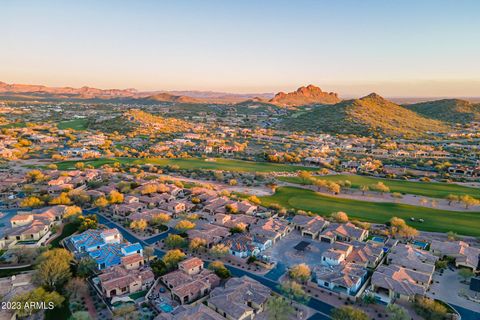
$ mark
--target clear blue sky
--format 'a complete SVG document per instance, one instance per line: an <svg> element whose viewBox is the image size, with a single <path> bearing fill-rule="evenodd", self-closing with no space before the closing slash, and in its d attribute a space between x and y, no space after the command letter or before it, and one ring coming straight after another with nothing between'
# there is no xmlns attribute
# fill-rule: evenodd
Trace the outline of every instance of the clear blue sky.
<svg viewBox="0 0 480 320"><path fill-rule="evenodd" d="M480 1L443 0L387 1L350 0L310 1L226 1L199 0L195 1L107 1L16 1L0 0L0 81L12 83L30 83L60 86L92 86L104 88L135 88L143 90L162 89L189 89L243 92L270 92L293 89L304 84L313 83L325 89L338 91L341 96L360 95L375 91L386 96L480 96Z"/></svg>

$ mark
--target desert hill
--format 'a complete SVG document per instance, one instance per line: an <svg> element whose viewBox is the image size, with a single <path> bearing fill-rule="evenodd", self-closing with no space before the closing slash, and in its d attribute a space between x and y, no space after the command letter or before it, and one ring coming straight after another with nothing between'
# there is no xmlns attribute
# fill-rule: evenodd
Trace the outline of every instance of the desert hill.
<svg viewBox="0 0 480 320"><path fill-rule="evenodd" d="M429 119L403 107L383 98L377 94L373 93L360 99L348 100L332 105L323 105L312 108L308 111L299 113L299 115L288 118L279 124L279 128L292 130L358 134L380 134L392 136L400 136L409 137L423 135L430 131L435 132L444 132L449 130L449 126L440 121Z"/></svg>
<svg viewBox="0 0 480 320"><path fill-rule="evenodd" d="M294 91L289 93L280 92L276 94L273 98L269 100L270 103L282 106L298 106L314 104L334 104L340 102L341 100L336 93L330 92L323 92L320 88L313 85L309 85L305 87L303 86Z"/></svg>
<svg viewBox="0 0 480 320"><path fill-rule="evenodd" d="M442 100L438 100L419 103L406 105L405 107L426 117L444 121L450 123L467 123L473 121L480 121L480 103L474 104L468 101L459 99L444 99Z"/></svg>

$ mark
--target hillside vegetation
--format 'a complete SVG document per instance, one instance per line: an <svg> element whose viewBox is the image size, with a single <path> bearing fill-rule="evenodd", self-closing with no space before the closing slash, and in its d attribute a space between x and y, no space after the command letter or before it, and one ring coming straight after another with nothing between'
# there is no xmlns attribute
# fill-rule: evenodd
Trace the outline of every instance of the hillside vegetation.
<svg viewBox="0 0 480 320"><path fill-rule="evenodd" d="M279 128L301 131L310 131L340 133L363 134L367 135L372 134L381 134L391 136L399 136L408 137L423 136L430 132L445 132L449 130L449 126L441 121L429 119L403 107L385 99L374 93L359 99L344 101L334 105L326 106L319 106L315 107L310 111L304 113L295 118L288 118L279 124Z"/></svg>
<svg viewBox="0 0 480 320"><path fill-rule="evenodd" d="M426 117L452 123L459 123L464 124L473 121L480 121L480 104L474 104L468 101L457 99L444 99L442 100L430 101L421 103L406 105L405 107Z"/></svg>

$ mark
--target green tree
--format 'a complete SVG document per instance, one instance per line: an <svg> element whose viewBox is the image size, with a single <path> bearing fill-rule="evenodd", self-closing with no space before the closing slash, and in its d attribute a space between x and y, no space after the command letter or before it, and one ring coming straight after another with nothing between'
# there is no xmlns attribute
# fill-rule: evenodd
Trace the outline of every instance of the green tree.
<svg viewBox="0 0 480 320"><path fill-rule="evenodd" d="M144 219L138 219L140 220L135 220L130 223L130 228L134 230L142 231L146 230L148 226L148 222Z"/></svg>
<svg viewBox="0 0 480 320"><path fill-rule="evenodd" d="M77 275L83 278L87 278L88 277L94 273L97 267L97 262L90 257L83 257L79 262L77 268Z"/></svg>
<svg viewBox="0 0 480 320"><path fill-rule="evenodd" d="M389 314L390 317L388 318L391 320L410 320L411 318L407 310L404 308L396 304L390 304L389 306L388 304L387 310Z"/></svg>
<svg viewBox="0 0 480 320"><path fill-rule="evenodd" d="M77 222L82 213L82 209L80 207L76 206L70 206L66 208L64 216L63 216L65 220L66 220L69 222Z"/></svg>
<svg viewBox="0 0 480 320"><path fill-rule="evenodd" d="M170 250L163 256L162 260L165 264L165 266L169 269L173 269L177 267L178 263L179 262L185 259L186 255L182 251L178 249L173 249L175 250Z"/></svg>
<svg viewBox="0 0 480 320"><path fill-rule="evenodd" d="M96 199L93 204L95 204L93 205L100 208L104 208L108 206L109 204L108 200L103 196L101 196Z"/></svg>
<svg viewBox="0 0 480 320"><path fill-rule="evenodd" d="M351 306L343 306L338 308L334 309L331 315L332 320L369 320L369 318L367 314L363 311L357 308L355 308Z"/></svg>
<svg viewBox="0 0 480 320"><path fill-rule="evenodd" d="M286 320L290 319L294 316L295 312L294 308L290 305L288 301L282 297L274 296L269 299L266 304L266 309L268 316L268 320Z"/></svg>
<svg viewBox="0 0 480 320"><path fill-rule="evenodd" d="M208 268L216 273L220 278L225 279L229 278L231 275L230 271L229 271L221 261L217 260L212 262L211 262L208 267Z"/></svg>
<svg viewBox="0 0 480 320"><path fill-rule="evenodd" d="M457 202L459 201L459 197L458 195L450 194L449 195L448 194L446 198L448 201L448 205L450 206L452 202Z"/></svg>
<svg viewBox="0 0 480 320"><path fill-rule="evenodd" d="M71 205L72 203L71 199L69 198L68 193L64 192L63 192L57 197L52 199L49 203L51 205Z"/></svg>
<svg viewBox="0 0 480 320"><path fill-rule="evenodd" d="M183 233L187 231L188 230L192 229L195 227L195 223L192 222L187 220L181 220L176 224L175 229L179 230L178 231Z"/></svg>
<svg viewBox="0 0 480 320"><path fill-rule="evenodd" d="M43 201L37 197L33 196L31 196L23 199L20 203L20 207L24 208L27 207L37 208L42 206L44 205L44 201Z"/></svg>
<svg viewBox="0 0 480 320"><path fill-rule="evenodd" d="M187 243L187 240L179 235L173 234L169 234L165 240L165 244L167 248L176 249L182 248L186 247Z"/></svg>
<svg viewBox="0 0 480 320"><path fill-rule="evenodd" d="M211 255L218 258L226 256L229 252L229 247L223 244L217 244L213 246L212 247L209 252L210 252Z"/></svg>
<svg viewBox="0 0 480 320"><path fill-rule="evenodd" d="M345 223L349 221L348 215L344 212L340 211L339 212L335 212L331 214L331 217L336 221L341 223Z"/></svg>
<svg viewBox="0 0 480 320"><path fill-rule="evenodd" d="M109 199L108 197L109 203L114 204L118 204L123 202L124 200L124 195L121 193L115 190L112 190L109 194Z"/></svg>
<svg viewBox="0 0 480 320"><path fill-rule="evenodd" d="M84 231L90 229L97 229L98 227L98 220L96 215L92 214L93 215L81 216L79 217L80 227L79 226L79 231Z"/></svg>
<svg viewBox="0 0 480 320"><path fill-rule="evenodd" d="M465 282L469 280L470 278L474 276L474 272L471 270L467 268L461 268L458 272L459 276L463 278Z"/></svg>
<svg viewBox="0 0 480 320"><path fill-rule="evenodd" d="M18 295L13 298L11 302L20 302L20 309L16 310L18 316L23 317L28 317L42 310L41 308L27 308L32 303L44 303L48 306L53 306L55 307L61 305L65 299L61 295L54 291L52 292L47 292L44 288L40 287L30 291L26 292Z"/></svg>
<svg viewBox="0 0 480 320"><path fill-rule="evenodd" d="M311 271L309 267L309 266L304 263L303 263L292 266L289 271L289 276L294 280L296 280L302 283L304 283L309 280L310 280L311 276Z"/></svg>
<svg viewBox="0 0 480 320"><path fill-rule="evenodd" d="M302 285L295 281L285 281L280 284L280 289L285 295L291 299L298 301L308 301L309 297L304 290L303 291Z"/></svg>
<svg viewBox="0 0 480 320"><path fill-rule="evenodd" d="M38 259L38 264L37 271L35 275L35 278L38 283L49 290L61 289L62 287L72 276L70 268L70 264L73 259L72 253L64 249L54 249L45 252L40 255Z"/></svg>
<svg viewBox="0 0 480 320"><path fill-rule="evenodd" d="M192 239L191 240L189 244L189 249L193 251L193 252L197 252L198 250L202 248L206 248L207 243L206 240L201 238L196 237Z"/></svg>
<svg viewBox="0 0 480 320"><path fill-rule="evenodd" d="M158 260L155 260L150 263L150 267L152 268L152 272L153 272L156 278L157 278L167 273L168 271L168 269L165 263L160 259L156 259Z"/></svg>

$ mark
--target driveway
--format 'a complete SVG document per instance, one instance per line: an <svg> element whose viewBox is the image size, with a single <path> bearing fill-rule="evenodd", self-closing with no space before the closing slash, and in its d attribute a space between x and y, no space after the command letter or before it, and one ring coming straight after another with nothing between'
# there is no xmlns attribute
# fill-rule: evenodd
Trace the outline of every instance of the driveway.
<svg viewBox="0 0 480 320"><path fill-rule="evenodd" d="M448 268L444 270L443 275L438 272L435 272L433 278L433 283L427 293L427 296L441 300L450 304L461 314L463 320L476 320L480 319L480 304L469 300L459 295L460 291L469 292L473 295L472 291L470 291L468 285L461 283L461 278L458 274L458 270L452 271Z"/></svg>
<svg viewBox="0 0 480 320"><path fill-rule="evenodd" d="M241 277L245 275L261 283L276 292L282 294L279 288L279 282L251 272L228 265L226 266L234 277ZM111 228L117 228L122 234L125 239L131 242L139 242L142 246L148 245L147 241L139 239L133 234L121 226L99 214L97 210L85 210L84 212L88 214L97 214L100 223L106 225ZM334 307L322 301L311 297L308 302L304 303L307 306L318 312L309 319L314 319L325 320L330 319L329 315ZM165 254L165 251L155 248L155 255L160 258ZM169 232L170 234L170 230L161 235L165 238ZM279 244L276 245L278 248Z"/></svg>
<svg viewBox="0 0 480 320"><path fill-rule="evenodd" d="M330 248L331 244L326 243L306 237L303 237L298 231L294 230L285 237L281 239L271 248L263 252L264 255L269 256L272 261L283 264L287 268L293 265L304 263L311 267L318 266L321 261L321 254ZM301 241L305 241L310 242L310 246L303 252L299 252L293 248Z"/></svg>

